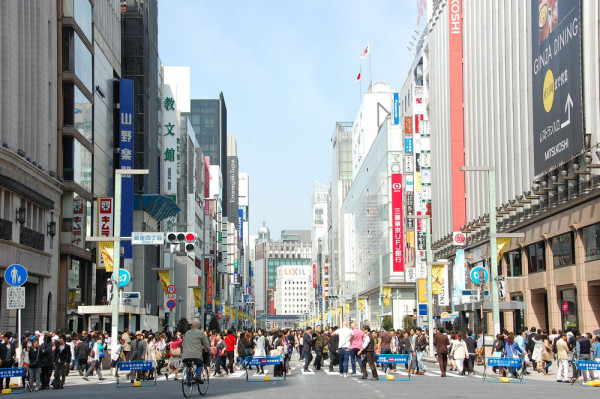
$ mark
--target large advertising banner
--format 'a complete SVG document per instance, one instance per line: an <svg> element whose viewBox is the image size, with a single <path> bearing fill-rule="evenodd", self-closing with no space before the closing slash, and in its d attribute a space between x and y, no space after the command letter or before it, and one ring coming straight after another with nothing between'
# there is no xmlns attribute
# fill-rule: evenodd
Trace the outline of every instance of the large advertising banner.
<svg viewBox="0 0 600 399"><path fill-rule="evenodd" d="M402 178L402 174L398 173L391 173L391 198L393 229L392 251L393 261L393 272L404 272L404 255L403 251L404 247L403 214L403 192L402 187L403 183Z"/></svg>
<svg viewBox="0 0 600 399"><path fill-rule="evenodd" d="M532 14L532 92L534 145L534 174L538 175L554 166L564 162L576 155L583 149L583 121L581 55L581 7L580 0L531 0Z"/></svg>
<svg viewBox="0 0 600 399"><path fill-rule="evenodd" d="M133 115L134 111L134 81L130 79L121 79L119 87L120 103L120 116L119 120L120 124L120 142L119 165L120 169L133 169L134 165L133 155L134 153L134 143L133 139L134 125ZM122 175L121 202L121 235L125 237L131 236L133 229L133 175ZM133 257L131 243L124 240L121 244L124 254L124 258L130 259Z"/></svg>

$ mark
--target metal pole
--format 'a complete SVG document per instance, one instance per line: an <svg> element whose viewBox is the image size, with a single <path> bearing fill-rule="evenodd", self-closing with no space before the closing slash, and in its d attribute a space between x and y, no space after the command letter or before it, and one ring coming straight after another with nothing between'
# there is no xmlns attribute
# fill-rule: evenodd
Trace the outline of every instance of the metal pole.
<svg viewBox="0 0 600 399"><path fill-rule="evenodd" d="M115 188L114 221L114 238L115 236L113 255L113 282L112 287L113 291L112 306L111 335L112 349L114 354L117 350L117 346L119 341L118 331L119 319L119 299L120 251L120 241L116 238L119 238L121 234L121 206L122 184L122 174L116 171L115 176Z"/></svg>
<svg viewBox="0 0 600 399"><path fill-rule="evenodd" d="M498 294L498 287L497 283L498 271L497 242L496 231L496 209L495 170L488 170L489 200L490 235L490 288L490 293L492 301L492 311L494 336L500 333L500 320Z"/></svg>
<svg viewBox="0 0 600 399"><path fill-rule="evenodd" d="M357 281L357 272L354 276L354 287L356 295L356 323L358 328L360 328L360 320L359 301L359 297Z"/></svg>
<svg viewBox="0 0 600 399"><path fill-rule="evenodd" d="M382 273L383 269L382 260L382 256L380 253L378 258L379 270L379 294L380 316L380 321L379 319L380 327L378 328L382 329L383 327L383 284L383 280Z"/></svg>
<svg viewBox="0 0 600 399"><path fill-rule="evenodd" d="M434 352L433 345L433 305L432 282L432 270L433 254L431 246L430 223L431 219L429 217L422 220L425 224L426 248L427 276L427 312L429 332L429 355L432 356Z"/></svg>

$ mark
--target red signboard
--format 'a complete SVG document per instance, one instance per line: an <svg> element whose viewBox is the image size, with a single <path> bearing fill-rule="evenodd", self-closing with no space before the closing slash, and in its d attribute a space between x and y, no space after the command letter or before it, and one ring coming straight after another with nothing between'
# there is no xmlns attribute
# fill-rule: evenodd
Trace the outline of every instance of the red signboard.
<svg viewBox="0 0 600 399"><path fill-rule="evenodd" d="M212 268L210 264L210 260L207 256L205 259L205 270L203 274L207 276L206 287L207 303L212 305L213 301L213 273Z"/></svg>
<svg viewBox="0 0 600 399"><path fill-rule="evenodd" d="M404 118L404 132L407 134L412 134L412 117L409 116Z"/></svg>
<svg viewBox="0 0 600 399"><path fill-rule="evenodd" d="M450 96L451 160L452 182L452 212L453 230L457 231L465 224L466 220L465 179L464 172L460 169L465 165L464 142L463 86L463 63L462 34L463 30L462 17L462 0L450 0L449 5L449 92Z"/></svg>
<svg viewBox="0 0 600 399"><path fill-rule="evenodd" d="M422 114L415 114L414 118L415 128L415 133L425 133L420 131L420 121L423 121L424 117L424 115Z"/></svg>
<svg viewBox="0 0 600 399"><path fill-rule="evenodd" d="M391 174L391 186L392 190L391 195L393 238L392 246L393 266L393 272L404 272L403 240L404 236L403 227L403 205L402 174L396 173Z"/></svg>
<svg viewBox="0 0 600 399"><path fill-rule="evenodd" d="M209 156L205 156L204 161L204 175L205 173L204 196L205 198L209 198L210 194L210 169L209 171L210 158Z"/></svg>
<svg viewBox="0 0 600 399"><path fill-rule="evenodd" d="M312 268L313 268L312 275L312 288L316 288L316 264L313 263Z"/></svg>

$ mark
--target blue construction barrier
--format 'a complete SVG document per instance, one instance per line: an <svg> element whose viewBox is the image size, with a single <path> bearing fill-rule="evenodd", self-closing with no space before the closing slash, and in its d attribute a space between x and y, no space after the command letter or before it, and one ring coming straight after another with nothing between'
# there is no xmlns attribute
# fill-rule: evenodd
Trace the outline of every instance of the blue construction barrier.
<svg viewBox="0 0 600 399"><path fill-rule="evenodd" d="M410 358L410 354L375 354L375 361L376 363L393 365L398 364L408 364ZM408 378L396 378L394 375L394 381L408 381L412 380L412 373L408 373ZM379 380L387 380L387 370L386 372L386 377L379 377Z"/></svg>
<svg viewBox="0 0 600 399"><path fill-rule="evenodd" d="M128 382L128 384L120 384L119 372L122 371L132 372L143 371L148 371L153 370L154 366L154 362L146 360L140 360L138 361L121 361L117 362L116 367L116 379L117 383L116 384L117 388L126 387L133 387L134 385ZM143 379L141 382L141 386L156 386L156 376L152 379L154 380L145 382Z"/></svg>
<svg viewBox="0 0 600 399"><path fill-rule="evenodd" d="M10 387L13 391L10 393L24 393L28 391L30 392L32 391L31 387L29 383L28 374L28 367L14 367L12 368L0 368L0 378L25 377L25 386L21 385L14 387Z"/></svg>
<svg viewBox="0 0 600 399"><path fill-rule="evenodd" d="M494 382L517 383L524 383L524 378L523 359L519 358L507 357L487 357L487 365L488 366L484 368L483 379L484 382ZM503 381L499 379L490 379L488 373L487 375L487 367L496 367L501 368L510 368L517 369L517 378L503 377L508 379ZM512 377L512 373L508 372Z"/></svg>
<svg viewBox="0 0 600 399"><path fill-rule="evenodd" d="M250 379L249 374L249 366L271 366L280 365L283 367L284 360L283 356L278 355L276 356L258 356L246 357L244 363L246 367L246 382L265 382L264 378L259 380L254 379ZM270 381L286 381L286 374L284 370L283 377L279 378L270 378Z"/></svg>
<svg viewBox="0 0 600 399"><path fill-rule="evenodd" d="M579 379L579 385L588 387L592 387L594 385L589 385L582 381L579 377L581 378L580 371L600 371L600 361L588 360L575 360L575 364L577 371L577 375L573 377Z"/></svg>

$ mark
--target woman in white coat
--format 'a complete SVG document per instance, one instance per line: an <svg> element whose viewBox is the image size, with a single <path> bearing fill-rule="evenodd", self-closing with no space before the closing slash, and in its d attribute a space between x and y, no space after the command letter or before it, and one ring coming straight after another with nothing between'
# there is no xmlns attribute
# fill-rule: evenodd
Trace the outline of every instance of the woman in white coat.
<svg viewBox="0 0 600 399"><path fill-rule="evenodd" d="M464 375L464 362L465 358L468 358L468 350L466 344L462 338L462 333L458 333L457 338L453 345L451 353L456 363L457 370L459 374Z"/></svg>

